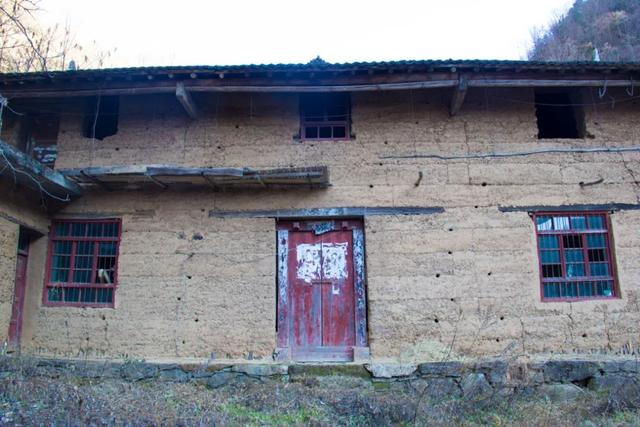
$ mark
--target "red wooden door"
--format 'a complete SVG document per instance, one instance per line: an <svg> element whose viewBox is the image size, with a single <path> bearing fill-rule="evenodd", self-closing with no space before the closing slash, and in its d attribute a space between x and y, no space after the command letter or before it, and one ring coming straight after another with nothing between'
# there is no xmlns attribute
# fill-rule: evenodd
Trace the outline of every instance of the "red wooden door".
<svg viewBox="0 0 640 427"><path fill-rule="evenodd" d="M288 316L290 331L292 357L297 360L351 360L356 342L353 248L353 234L350 229L319 232L311 230L293 230L289 233L288 256L288 269L290 305Z"/></svg>
<svg viewBox="0 0 640 427"><path fill-rule="evenodd" d="M19 345L20 337L22 329L23 311L26 286L26 279L28 255L26 251L19 250L17 256L14 297L12 308L12 313L9 328L9 342L13 345Z"/></svg>

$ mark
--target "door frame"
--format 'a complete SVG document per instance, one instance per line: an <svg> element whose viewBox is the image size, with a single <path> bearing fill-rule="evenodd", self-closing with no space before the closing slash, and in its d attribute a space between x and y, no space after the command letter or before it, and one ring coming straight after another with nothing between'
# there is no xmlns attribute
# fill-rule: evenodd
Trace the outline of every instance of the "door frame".
<svg viewBox="0 0 640 427"><path fill-rule="evenodd" d="M16 251L16 266L14 278L14 284L8 334L8 343L14 349L19 350L21 341L22 329L24 318L24 308L28 279L29 251L33 233L21 226L19 232L18 245ZM24 269L23 274L22 283L18 283L17 279L20 266L20 258L24 259L22 267ZM16 301L16 298L19 293L22 296L21 301ZM21 248L21 244L24 240L25 248Z"/></svg>
<svg viewBox="0 0 640 427"><path fill-rule="evenodd" d="M290 332L290 309L291 299L289 286L288 271L289 233L299 231L314 231L319 234L326 232L341 230L351 230L353 234L353 252L355 327L355 345L353 349L353 360L369 359L365 262L364 235L363 219L351 218L339 219L308 218L301 220L277 220L277 314L276 318L277 338L276 359L283 361L292 360L292 351Z"/></svg>

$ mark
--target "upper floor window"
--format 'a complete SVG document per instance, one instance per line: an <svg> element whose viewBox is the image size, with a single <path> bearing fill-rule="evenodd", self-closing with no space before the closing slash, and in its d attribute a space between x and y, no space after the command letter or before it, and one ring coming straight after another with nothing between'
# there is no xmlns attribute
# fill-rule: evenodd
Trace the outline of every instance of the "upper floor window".
<svg viewBox="0 0 640 427"><path fill-rule="evenodd" d="M611 245L609 219L607 213L544 213L535 215L535 219L540 266L542 299L547 301L560 300L576 300L618 297L614 269L614 259Z"/></svg>
<svg viewBox="0 0 640 427"><path fill-rule="evenodd" d="M117 284L117 266L120 235L120 221L116 219L107 220L59 220L53 222L50 241L44 299L45 305L113 307L115 289Z"/></svg>
<svg viewBox="0 0 640 427"><path fill-rule="evenodd" d="M24 150L40 163L53 168L57 157L57 142L59 130L59 118L57 114L40 114L28 116L25 132L26 136Z"/></svg>
<svg viewBox="0 0 640 427"><path fill-rule="evenodd" d="M303 94L300 99L301 121L301 128L300 135L302 140L344 140L350 138L350 97L348 93L315 93L313 94Z"/></svg>
<svg viewBox="0 0 640 427"><path fill-rule="evenodd" d="M22 107L16 107L25 112L20 112L19 115L7 110L4 111L0 120L0 127L1 131L0 138L46 166L54 167L57 155L57 142L59 130L59 117L57 113L53 112L37 112L31 111ZM49 108L51 111L55 108Z"/></svg>
<svg viewBox="0 0 640 427"><path fill-rule="evenodd" d="M584 138L585 134L585 121L584 112L580 104L580 98L577 93L569 91L537 91L535 94L535 105L539 139L566 138Z"/></svg>
<svg viewBox="0 0 640 427"><path fill-rule="evenodd" d="M89 138L93 138L101 140L109 136L115 135L118 131L119 105L119 96L97 96L89 99L84 119L83 130L84 137Z"/></svg>

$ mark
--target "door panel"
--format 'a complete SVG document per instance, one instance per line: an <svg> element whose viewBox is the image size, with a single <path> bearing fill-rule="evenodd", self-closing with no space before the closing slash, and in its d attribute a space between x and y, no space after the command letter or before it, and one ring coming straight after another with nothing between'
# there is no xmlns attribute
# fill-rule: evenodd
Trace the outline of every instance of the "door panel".
<svg viewBox="0 0 640 427"><path fill-rule="evenodd" d="M322 345L321 288L313 285L315 281L320 279L319 249L315 243L315 236L311 233L300 232L291 234L289 251L293 256L289 256L289 265L291 317L291 336L293 340L292 346L303 347L313 347Z"/></svg>
<svg viewBox="0 0 640 427"><path fill-rule="evenodd" d="M354 303L353 278L352 231L338 231L327 234L331 241L322 243L322 272L323 284L322 289L323 346L355 346Z"/></svg>
<svg viewBox="0 0 640 427"><path fill-rule="evenodd" d="M288 269L290 300L289 324L293 355L300 360L350 360L353 356L352 348L355 344L355 305L354 296L353 239L351 230L338 230L317 234L313 231L293 231L289 232L288 259Z"/></svg>

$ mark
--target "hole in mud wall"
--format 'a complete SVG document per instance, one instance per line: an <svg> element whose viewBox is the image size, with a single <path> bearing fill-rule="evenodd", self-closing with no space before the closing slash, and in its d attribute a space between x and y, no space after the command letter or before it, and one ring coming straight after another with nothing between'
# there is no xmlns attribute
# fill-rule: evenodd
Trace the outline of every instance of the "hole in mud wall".
<svg viewBox="0 0 640 427"><path fill-rule="evenodd" d="M87 138L93 138L101 140L109 136L115 135L118 131L119 105L119 96L100 96L88 98L83 125L83 136Z"/></svg>
<svg viewBox="0 0 640 427"><path fill-rule="evenodd" d="M576 91L539 91L535 92L536 113L538 132L538 139L559 138L584 138L585 132L585 120L583 108L579 104L581 99Z"/></svg>

